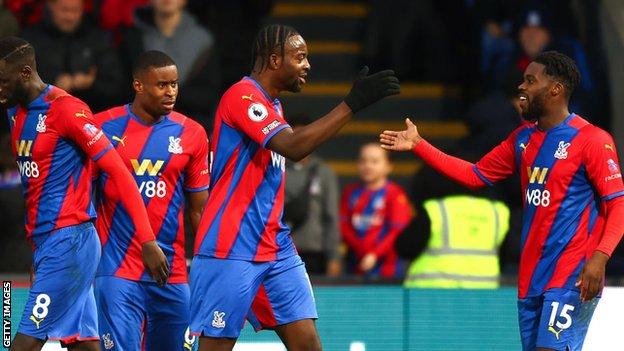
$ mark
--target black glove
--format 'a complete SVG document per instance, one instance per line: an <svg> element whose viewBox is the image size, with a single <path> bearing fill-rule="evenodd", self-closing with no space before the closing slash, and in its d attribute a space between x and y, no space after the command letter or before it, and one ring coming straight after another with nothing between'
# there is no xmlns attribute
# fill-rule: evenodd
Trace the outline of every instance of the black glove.
<svg viewBox="0 0 624 351"><path fill-rule="evenodd" d="M354 113L370 105L384 97L399 94L400 90L399 81L393 70L384 70L367 76L369 68L365 65L358 74L349 93L344 100Z"/></svg>

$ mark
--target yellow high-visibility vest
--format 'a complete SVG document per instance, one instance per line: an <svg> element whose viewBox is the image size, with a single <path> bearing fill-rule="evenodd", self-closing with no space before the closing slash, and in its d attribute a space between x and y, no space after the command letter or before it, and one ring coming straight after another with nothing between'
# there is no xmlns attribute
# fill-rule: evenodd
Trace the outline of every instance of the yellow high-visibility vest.
<svg viewBox="0 0 624 351"><path fill-rule="evenodd" d="M483 198L462 195L429 200L424 203L424 207L431 221L431 234L426 251L410 265L404 285L407 288L497 288L499 284L499 276L500 272L498 254L498 249L509 229L510 210L504 203Z"/></svg>

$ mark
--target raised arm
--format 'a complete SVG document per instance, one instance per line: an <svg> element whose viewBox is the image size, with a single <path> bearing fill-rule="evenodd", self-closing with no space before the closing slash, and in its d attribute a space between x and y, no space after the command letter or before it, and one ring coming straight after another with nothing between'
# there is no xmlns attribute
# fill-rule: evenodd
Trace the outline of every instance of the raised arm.
<svg viewBox="0 0 624 351"><path fill-rule="evenodd" d="M387 96L398 94L400 90L399 82L392 70L387 70L368 75L368 67L364 67L359 73L349 93L341 103L324 116L312 123L299 129L295 132L288 127L275 135L268 143L268 148L277 152L283 156L294 161L299 161L309 154L321 144L333 136L349 121L353 114Z"/></svg>
<svg viewBox="0 0 624 351"><path fill-rule="evenodd" d="M406 131L385 131L379 136L382 148L393 151L412 151L428 165L438 172L455 182L471 189L476 189L486 185L490 185L511 175L515 169L515 155L512 143L514 133L475 164L447 154L436 148L421 137L416 126L410 120L406 118Z"/></svg>

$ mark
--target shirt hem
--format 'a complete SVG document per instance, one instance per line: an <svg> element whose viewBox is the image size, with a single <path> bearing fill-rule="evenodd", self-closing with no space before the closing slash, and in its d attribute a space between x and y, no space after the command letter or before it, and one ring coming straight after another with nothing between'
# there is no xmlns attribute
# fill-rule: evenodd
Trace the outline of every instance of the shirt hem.
<svg viewBox="0 0 624 351"><path fill-rule="evenodd" d="M226 257L218 257L216 252L200 253L195 254L195 256L205 257L210 258L225 259L245 261L260 262L268 262L272 261L285 259L299 254L295 251L291 252L286 252L291 250L285 250L285 252L282 256L280 253L273 253L262 256L267 257L266 259L253 257L245 255L239 255L231 254Z"/></svg>

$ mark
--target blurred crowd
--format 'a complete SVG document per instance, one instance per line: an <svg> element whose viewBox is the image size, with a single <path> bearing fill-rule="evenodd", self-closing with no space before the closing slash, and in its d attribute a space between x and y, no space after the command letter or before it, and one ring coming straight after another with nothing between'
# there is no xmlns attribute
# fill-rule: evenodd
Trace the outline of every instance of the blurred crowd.
<svg viewBox="0 0 624 351"><path fill-rule="evenodd" d="M392 67L403 81L432 81L461 86L465 105L463 116L471 134L457 144L457 151L470 150L464 157L472 160L488 151L521 122L516 102L517 86L528 63L541 52L555 48L575 59L582 74L581 86L572 99L573 111L590 117L596 125L606 126L609 118L608 90L597 22L598 2L565 0L441 0L370 0L367 22L362 34L362 60L374 69ZM391 180L392 164L388 153L375 144L364 144L357 155L359 180L341 190L336 175L317 154L287 166L285 219L292 228L294 241L311 274L332 277L358 275L373 279L402 279L408 277L430 277L436 274L462 276L467 266L434 272L421 268L442 265L439 252L454 252L455 246L490 252L485 280L503 273L515 275L519 252L519 235L521 204L518 180L513 178L490 192L471 193L442 181L427 168L415 175L412 188L404 189ZM19 35L30 41L36 49L38 69L43 79L86 101L94 112L131 100L130 70L137 56L145 50L162 50L177 62L181 87L176 109L193 117L210 130L213 110L221 93L250 70L250 49L255 33L264 23L275 1L131 0L0 0L0 36ZM23 238L23 207L15 165L8 149L7 125L3 122L0 127L0 222L3 227L2 241L12 245L0 245L1 272L27 272L31 253ZM294 129L311 121L308 115L287 116ZM474 212L454 210L470 207ZM486 226L494 221L501 226Z"/></svg>

